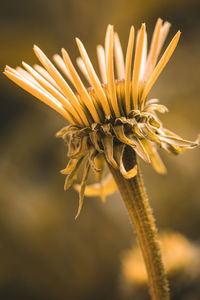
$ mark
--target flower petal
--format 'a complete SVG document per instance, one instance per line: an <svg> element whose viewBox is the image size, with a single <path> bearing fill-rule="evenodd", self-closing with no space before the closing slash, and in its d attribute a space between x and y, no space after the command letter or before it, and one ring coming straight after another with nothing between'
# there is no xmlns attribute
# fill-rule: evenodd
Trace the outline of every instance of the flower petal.
<svg viewBox="0 0 200 300"><path fill-rule="evenodd" d="M77 163L76 166L69 175L68 174L65 180L64 189L65 191L70 188L71 184L72 186L73 181L75 178L80 166L82 161L83 161L83 158L80 158Z"/></svg>
<svg viewBox="0 0 200 300"><path fill-rule="evenodd" d="M83 60L88 73L88 75L92 83L93 87L96 92L98 98L101 104L106 115L110 115L110 110L108 102L100 82L96 74L92 65L85 49L81 41L77 38L76 39L76 40L81 56Z"/></svg>
<svg viewBox="0 0 200 300"><path fill-rule="evenodd" d="M104 49L102 45L98 45L97 48L97 55L99 67L102 80L103 84L107 84L106 66L105 65L105 53Z"/></svg>
<svg viewBox="0 0 200 300"><path fill-rule="evenodd" d="M141 141L149 156L151 160L153 166L156 171L161 174L165 174L167 172L166 168L157 151L155 144L145 139Z"/></svg>
<svg viewBox="0 0 200 300"><path fill-rule="evenodd" d="M88 73L82 58L81 57L77 57L76 62L79 68L83 74L90 85L91 86L92 84L88 75Z"/></svg>
<svg viewBox="0 0 200 300"><path fill-rule="evenodd" d="M114 46L115 56L116 68L119 81L120 80L124 80L125 78L125 73L124 58L122 49L119 37L117 33L115 31L114 36Z"/></svg>
<svg viewBox="0 0 200 300"><path fill-rule="evenodd" d="M93 102L90 97L79 76L75 69L67 52L64 48L61 49L62 53L64 62L66 66L69 71L74 83L77 90L80 96L81 102L82 100L84 104L88 109L94 120L94 122L100 122L100 120L97 112Z"/></svg>
<svg viewBox="0 0 200 300"><path fill-rule="evenodd" d="M61 170L60 173L66 175L70 174L76 167L79 160L80 159L70 159L65 169Z"/></svg>
<svg viewBox="0 0 200 300"><path fill-rule="evenodd" d="M84 167L83 175L80 187L79 198L79 205L77 213L75 217L76 220L78 216L79 216L83 205L84 193L86 186L87 181L89 173L90 167L89 161L87 160Z"/></svg>
<svg viewBox="0 0 200 300"><path fill-rule="evenodd" d="M138 108L138 97L139 79L141 66L143 49L145 36L145 24L142 24L141 28L139 32L135 55L133 72L132 89L133 105L133 109L137 110Z"/></svg>
<svg viewBox="0 0 200 300"><path fill-rule="evenodd" d="M113 37L114 33L113 30L113 26L109 25L107 29L107 34L106 32L107 39L105 45L105 55L106 65L107 83L110 99L111 103L115 116L116 117L120 117L119 105L118 104L116 93L115 81L114 74L113 52L113 42L114 44Z"/></svg>
<svg viewBox="0 0 200 300"><path fill-rule="evenodd" d="M89 185L86 186L84 194L89 197L97 196L101 196L102 190L104 195L105 196L109 195L113 193L117 190L117 186L111 173L107 173L109 174L103 178L102 183L97 183ZM80 185L77 184L73 187L78 191L80 191Z"/></svg>
<svg viewBox="0 0 200 300"><path fill-rule="evenodd" d="M114 155L113 150L114 145L113 144L113 139L115 139L111 136L105 136L102 138L102 142L104 149L105 156L109 164L110 164L115 168L117 168L118 167L113 155Z"/></svg>
<svg viewBox="0 0 200 300"><path fill-rule="evenodd" d="M82 120L86 126L89 126L89 123L83 109L80 104L77 98L67 83L58 71L46 56L42 51L40 48L35 45L34 48L35 53L38 58L49 73L53 78L62 91L70 102L72 104L79 114Z"/></svg>
<svg viewBox="0 0 200 300"><path fill-rule="evenodd" d="M29 81L25 78L10 71L9 72L7 67L5 70L4 74L10 79L25 90L55 110L60 114L72 124L76 124L75 123L71 116L56 99L41 87L40 87Z"/></svg>
<svg viewBox="0 0 200 300"><path fill-rule="evenodd" d="M152 73L144 89L142 96L141 102L145 103L146 98L152 87L155 82L162 71L169 60L175 49L179 40L180 36L180 31L178 31L167 48L160 60Z"/></svg>
<svg viewBox="0 0 200 300"><path fill-rule="evenodd" d="M129 114L131 105L130 101L131 83L131 69L132 59L134 40L134 27L132 26L130 31L128 43L126 55L125 70L125 99L126 111L127 115Z"/></svg>
<svg viewBox="0 0 200 300"><path fill-rule="evenodd" d="M124 165L124 161L123 159L125 155L126 157L126 153L125 151L127 146L123 144L119 144L115 146L115 154L116 160L120 168L119 167L121 174L125 177L123 178L129 179L135 177L137 174L137 164L135 164L128 170L127 171ZM128 147L130 148L129 151L133 148ZM133 152L133 156L134 156L134 152ZM134 151L135 150L131 150L133 151Z"/></svg>

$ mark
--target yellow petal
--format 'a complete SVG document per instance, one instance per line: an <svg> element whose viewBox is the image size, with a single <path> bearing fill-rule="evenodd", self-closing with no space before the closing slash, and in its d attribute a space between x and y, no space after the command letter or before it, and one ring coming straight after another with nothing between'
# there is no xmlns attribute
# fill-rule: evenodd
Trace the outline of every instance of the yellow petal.
<svg viewBox="0 0 200 300"><path fill-rule="evenodd" d="M83 158L80 158L76 164L75 169L74 167L70 174L68 175L67 176L65 180L64 189L66 191L72 184L75 178L80 166L82 161L83 161Z"/></svg>
<svg viewBox="0 0 200 300"><path fill-rule="evenodd" d="M99 123L100 121L99 117L93 102L92 101L89 95L80 78L74 67L68 54L66 50L62 48L62 52L63 58L67 68L69 71L74 83L77 90L83 102L88 109L92 116L94 120L94 122Z"/></svg>
<svg viewBox="0 0 200 300"><path fill-rule="evenodd" d="M57 54L55 54L54 56L53 54L53 59L57 65L60 69L71 82L74 86L74 83L69 71L66 66L61 56Z"/></svg>
<svg viewBox="0 0 200 300"><path fill-rule="evenodd" d="M78 163L79 159L70 159L66 168L60 171L61 174L67 175L71 173L76 167L77 163Z"/></svg>
<svg viewBox="0 0 200 300"><path fill-rule="evenodd" d="M92 84L88 75L87 70L84 63L82 58L80 57L79 56L76 60L76 62L79 68L83 74L90 85L91 86Z"/></svg>
<svg viewBox="0 0 200 300"><path fill-rule="evenodd" d="M119 37L117 33L115 31L114 36L114 44L115 56L116 68L119 81L120 80L124 80L125 78L125 73L124 58L122 49Z"/></svg>
<svg viewBox="0 0 200 300"><path fill-rule="evenodd" d="M164 22L163 26L161 27L159 40L158 53L157 55L159 55L165 41L168 34L169 30L171 26L172 25L168 22Z"/></svg>
<svg viewBox="0 0 200 300"><path fill-rule="evenodd" d="M100 82L95 72L87 53L81 41L77 38L76 39L76 40L81 56L83 60L93 87L101 104L106 116L110 115L110 110L109 105L107 99Z"/></svg>
<svg viewBox="0 0 200 300"><path fill-rule="evenodd" d="M107 162L115 168L117 168L118 167L116 162L114 158L113 147L113 137L111 136L105 136L102 138L102 142L104 149L104 151Z"/></svg>
<svg viewBox="0 0 200 300"><path fill-rule="evenodd" d="M109 93L110 99L112 106L114 112L116 117L120 117L119 105L118 104L116 93L115 81L114 74L113 52L113 42L114 44L113 37L114 33L113 30L113 26L109 25L107 31L107 37L105 45L105 50L106 68L107 80L108 80L107 84Z"/></svg>
<svg viewBox="0 0 200 300"><path fill-rule="evenodd" d="M61 92L62 92L60 88L54 80L46 70L46 69L39 65L35 64L33 67L38 73L48 81L57 89Z"/></svg>
<svg viewBox="0 0 200 300"><path fill-rule="evenodd" d="M52 77L60 88L67 98L77 111L79 114L83 122L86 126L89 126L89 123L83 109L80 104L77 98L67 83L58 71L46 56L42 51L40 48L35 45L34 48L35 53L36 55L43 65L47 70Z"/></svg>
<svg viewBox="0 0 200 300"><path fill-rule="evenodd" d="M158 18L154 31L153 35L149 52L146 65L145 73L144 75L145 81L147 81L155 66L157 58L159 44L161 27L162 27L162 19Z"/></svg>
<svg viewBox="0 0 200 300"><path fill-rule="evenodd" d="M134 40L134 27L132 26L130 31L128 43L126 55L125 70L125 97L126 111L127 115L129 114L131 105L130 106L130 101L131 83L131 69L132 59Z"/></svg>
<svg viewBox="0 0 200 300"><path fill-rule="evenodd" d="M167 173L166 167L165 166L157 151L157 150L154 144L149 141L145 139L141 141L146 150L151 160L152 164L154 168L158 173L163 174Z"/></svg>
<svg viewBox="0 0 200 300"><path fill-rule="evenodd" d="M102 184L98 183L93 184L89 185L86 186L84 194L89 197L96 196L100 196L101 194L101 189L102 189L105 196L109 195L113 193L117 190L117 186L111 173L110 173L102 180ZM80 191L80 185L75 184L74 187L77 191Z"/></svg>
<svg viewBox="0 0 200 300"><path fill-rule="evenodd" d="M30 81L29 81L23 77L14 73L10 71L8 71L8 68L6 68L4 74L10 79L25 90L43 102L48 105L55 110L65 118L72 124L74 124L74 121L70 115L56 99L41 87L41 88L36 85Z"/></svg>
<svg viewBox="0 0 200 300"><path fill-rule="evenodd" d="M149 79L146 85L142 95L142 102L144 103L145 100L153 85L162 71L169 60L175 49L179 40L181 32L179 30L176 35L174 37L164 53L154 70Z"/></svg>
<svg viewBox="0 0 200 300"><path fill-rule="evenodd" d="M142 26L139 33L138 40L136 47L135 57L134 62L133 76L132 85L132 89L133 105L133 109L137 110L138 108L138 93L139 81L140 71L142 59L143 50L145 35L145 24L142 24Z"/></svg>
<svg viewBox="0 0 200 300"><path fill-rule="evenodd" d="M27 64L24 62L22 62L23 65L27 70L43 87L45 89L61 103L66 109L68 111L76 118L77 122L81 125L83 124L77 112L68 100L50 83L35 70Z"/></svg>
<svg viewBox="0 0 200 300"><path fill-rule="evenodd" d="M107 82L106 68L105 63L105 52L103 46L99 45L97 47L97 54L99 67L102 80L102 81L105 85Z"/></svg>

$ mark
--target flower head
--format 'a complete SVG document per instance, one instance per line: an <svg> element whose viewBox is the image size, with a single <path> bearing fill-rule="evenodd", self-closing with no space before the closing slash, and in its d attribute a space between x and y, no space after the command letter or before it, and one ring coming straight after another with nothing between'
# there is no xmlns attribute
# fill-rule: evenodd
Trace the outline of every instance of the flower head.
<svg viewBox="0 0 200 300"><path fill-rule="evenodd" d="M24 69L20 67L15 68L5 67L6 76L40 100L47 104L63 116L70 125L59 131L56 136L62 137L67 144L69 161L67 167L60 172L66 175L65 190L70 187L82 162L85 161L85 165L81 185L76 187L80 192L80 199L79 214L82 203L84 192L89 195L92 190L103 198L105 189L112 190L114 184L110 175L102 181L102 176L105 160L113 167L118 168L124 177L128 179L134 177L137 173L137 165L133 164L128 171L124 165L123 157L128 149L135 153L147 162L151 162L158 173L165 173L166 169L157 151L158 146L172 153L177 154L194 147L199 143L184 140L172 132L164 128L156 113L165 113L168 109L163 105L159 104L157 99L146 100L153 85L169 60L177 45L180 35L180 31L175 35L162 56L158 59L170 27L169 23L158 18L149 50L147 55L147 40L146 25L142 24L135 41L134 26L131 27L128 42L125 60L119 38L112 25L108 26L105 38L105 47L98 45L97 51L101 80L98 78L86 51L81 41L76 39L81 56L77 60L77 64L90 85L90 89L85 87L66 50L62 49L62 56L57 54L53 57L55 62L68 81L65 80L61 74L38 47L34 45L34 51L43 66L35 65L33 68L23 62ZM87 178L90 168L94 170L100 183L96 186L86 187ZM135 51L133 58L134 43Z"/></svg>

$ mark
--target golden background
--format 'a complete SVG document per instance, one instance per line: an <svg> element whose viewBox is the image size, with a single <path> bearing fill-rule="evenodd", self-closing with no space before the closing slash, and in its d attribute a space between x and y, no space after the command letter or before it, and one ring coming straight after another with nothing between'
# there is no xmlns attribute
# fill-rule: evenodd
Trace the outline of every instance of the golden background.
<svg viewBox="0 0 200 300"><path fill-rule="evenodd" d="M74 220L78 204L78 195L73 189L63 192L64 177L58 172L67 165L66 150L61 140L55 139L55 133L66 124L64 119L55 112L38 101L11 82L2 74L0 78L1 91L0 102L0 268L0 299L5 300L25 299L36 300L58 300L62 299L85 300L97 300L126 299L121 290L121 260L123 251L131 247L135 240L126 210L118 193L108 198L104 205L99 199L85 198L83 210L77 221ZM114 24L119 34L125 52L130 26L133 24L137 30L143 21L147 24L148 37L151 37L154 25L158 17L171 22L172 26L167 41L168 43L178 29L182 32L179 44L169 63L152 90L151 96L157 98L169 108L170 112L160 118L168 128L187 139L194 140L200 131L200 2L196 0L169 1L93 0L9 0L5 1L1 0L0 19L0 57L1 71L6 64L14 67L21 64L22 60L32 65L37 62L32 50L32 45L36 44L50 57L64 46L74 60L79 55L74 39L77 36L83 41L94 65L97 66L96 45L104 42L104 36L107 24ZM157 175L151 166L141 163L147 189L159 229L167 229L179 231L197 245L200 240L200 158L199 149L194 149L177 157L161 152L169 173L165 176ZM175 287L172 291L172 300L200 300L200 290L192 285L186 288L181 286L178 296ZM144 299L138 295L136 300Z"/></svg>

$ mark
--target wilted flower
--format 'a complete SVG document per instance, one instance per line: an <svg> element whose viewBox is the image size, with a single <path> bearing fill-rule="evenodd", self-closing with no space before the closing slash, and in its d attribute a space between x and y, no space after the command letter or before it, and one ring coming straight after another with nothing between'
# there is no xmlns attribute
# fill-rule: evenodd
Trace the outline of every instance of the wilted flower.
<svg viewBox="0 0 200 300"><path fill-rule="evenodd" d="M137 34L133 67L132 71L134 40L134 28L131 26L125 60L124 58L119 38L112 25L108 26L105 39L105 47L98 45L97 50L101 80L97 76L86 51L80 40L76 39L81 56L77 60L77 64L92 88L86 88L77 73L66 50L62 48L62 57L54 54L54 60L75 90L74 92L70 86L46 56L38 47L34 45L34 50L43 67L37 65L32 68L23 62L24 69L19 67L15 68L5 67L5 74L13 81L40 100L44 102L61 114L70 124L58 132L57 136L63 138L68 147L69 163L62 173L67 175L65 183L65 190L71 186L81 164L84 160L84 170L81 184L78 188L80 192L80 202L78 214L81 208L88 175L90 167L96 172L99 184L86 190L87 194L94 192L104 198L104 192L109 186L112 191L114 183L111 174L102 183L102 176L105 160L114 168L118 168L123 176L128 180L137 174L137 166L134 161L131 168L127 170L124 164L124 157L128 151L141 157L144 161L152 163L157 172L165 173L166 169L157 151L160 147L173 154L177 154L194 147L199 143L187 141L170 131L164 128L157 116L157 112L164 113L168 110L164 105L159 104L157 99L146 99L154 83L169 60L177 45L180 35L179 30L158 62L158 58L170 27L169 23L158 19L155 28L149 51L147 56L147 37L145 24L142 24L141 28ZM117 79L114 73L116 67Z"/></svg>

